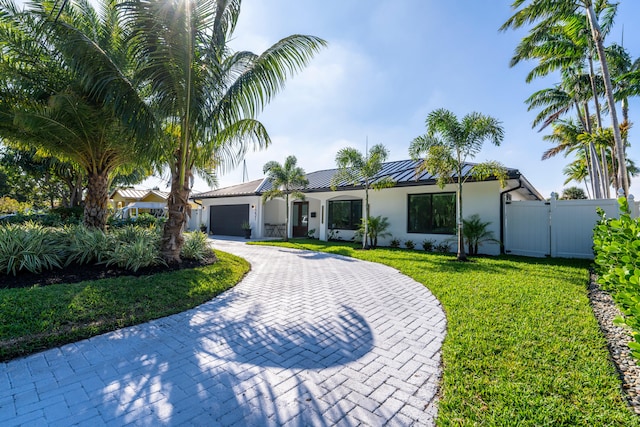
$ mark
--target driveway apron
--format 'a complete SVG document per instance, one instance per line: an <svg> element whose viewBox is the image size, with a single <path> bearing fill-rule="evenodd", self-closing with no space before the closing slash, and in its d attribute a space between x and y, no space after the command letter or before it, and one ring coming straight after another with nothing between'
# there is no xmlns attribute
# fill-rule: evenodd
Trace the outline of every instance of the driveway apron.
<svg viewBox="0 0 640 427"><path fill-rule="evenodd" d="M243 257L251 263L253 269L235 288L192 310L1 364L0 372L0 425L227 426L383 426L432 426L437 414L437 394L441 371L441 347L447 325L442 307L428 289L392 268L336 255L262 246L251 246L232 240L214 240L213 247Z"/></svg>

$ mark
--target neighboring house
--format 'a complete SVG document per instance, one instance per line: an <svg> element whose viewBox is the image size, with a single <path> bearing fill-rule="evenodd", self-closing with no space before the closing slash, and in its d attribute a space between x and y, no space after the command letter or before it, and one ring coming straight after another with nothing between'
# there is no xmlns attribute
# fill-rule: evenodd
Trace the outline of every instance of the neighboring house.
<svg viewBox="0 0 640 427"><path fill-rule="evenodd" d="M406 160L385 163L379 177L391 177L396 183L394 187L377 191L369 190L371 216L387 216L390 224L388 232L402 242L412 240L418 248L423 240L430 239L440 242L450 239L455 247L456 207L455 184L448 184L442 189L436 184L433 176L426 172L416 175L415 171L420 161ZM364 192L363 187L342 183L333 191L330 187L331 179L338 169L330 169L307 174L308 186L302 190L305 194L305 200L291 200L289 236L300 237L311 235L322 240L334 239L351 240L364 214L363 204ZM285 213L284 199L275 199L263 204L260 196L271 187L271 181L264 179L193 195L193 199L204 207L203 221L212 235L244 236L241 226L244 222L250 222L253 231L252 238L277 237L284 233ZM478 213L483 221L491 221L489 228L497 237L501 236L502 224L504 220L504 203L508 200L543 200L542 196L517 169L508 169L508 181L503 189L495 178L480 181L468 180L463 189L463 208L465 217ZM486 244L479 249L481 253L498 254L500 250L499 244ZM391 238L380 240L380 245L389 245ZM468 163L464 168L465 174L473 165Z"/></svg>
<svg viewBox="0 0 640 427"><path fill-rule="evenodd" d="M158 215L162 209L161 204L166 205L169 193L158 190L142 190L130 188L118 188L111 193L110 200L115 211L120 210L130 205L135 204L141 208L136 209L136 213L149 213Z"/></svg>

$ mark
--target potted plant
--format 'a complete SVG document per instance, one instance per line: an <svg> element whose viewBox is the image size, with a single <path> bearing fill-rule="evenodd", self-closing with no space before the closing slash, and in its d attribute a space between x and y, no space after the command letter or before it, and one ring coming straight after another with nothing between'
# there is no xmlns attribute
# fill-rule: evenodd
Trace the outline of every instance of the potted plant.
<svg viewBox="0 0 640 427"><path fill-rule="evenodd" d="M200 223L199 227L200 231L206 233L207 231L207 229L206 224L202 223Z"/></svg>
<svg viewBox="0 0 640 427"><path fill-rule="evenodd" d="M244 231L246 240L251 238L251 226L249 222L247 221L246 221L242 223L241 227Z"/></svg>

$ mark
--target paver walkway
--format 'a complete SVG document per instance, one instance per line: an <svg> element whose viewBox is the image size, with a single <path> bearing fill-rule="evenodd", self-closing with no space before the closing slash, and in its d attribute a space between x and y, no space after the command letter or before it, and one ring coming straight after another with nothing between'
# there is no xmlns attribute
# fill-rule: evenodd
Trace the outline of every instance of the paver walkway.
<svg viewBox="0 0 640 427"><path fill-rule="evenodd" d="M380 426L433 425L437 410L436 397L440 371L440 350L445 332L445 316L438 301L424 286L385 266L332 255L279 248L248 246L238 242L215 240L214 247L247 258L253 269L239 285L217 298L190 311L72 344L0 365L0 425L54 425L241 426L286 425L297 426Z"/></svg>

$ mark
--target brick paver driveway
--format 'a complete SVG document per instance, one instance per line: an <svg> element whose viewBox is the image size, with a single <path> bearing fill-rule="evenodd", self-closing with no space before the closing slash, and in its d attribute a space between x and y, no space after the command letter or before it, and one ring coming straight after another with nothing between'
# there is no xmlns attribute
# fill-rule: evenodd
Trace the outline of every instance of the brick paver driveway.
<svg viewBox="0 0 640 427"><path fill-rule="evenodd" d="M253 269L239 285L217 298L190 311L72 344L0 365L0 425L143 425L260 426L264 425L321 426L433 425L440 368L440 350L445 332L445 316L438 301L424 286L385 266L332 255L281 248L248 246L238 242L215 240L214 247L249 259Z"/></svg>

